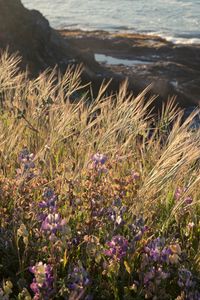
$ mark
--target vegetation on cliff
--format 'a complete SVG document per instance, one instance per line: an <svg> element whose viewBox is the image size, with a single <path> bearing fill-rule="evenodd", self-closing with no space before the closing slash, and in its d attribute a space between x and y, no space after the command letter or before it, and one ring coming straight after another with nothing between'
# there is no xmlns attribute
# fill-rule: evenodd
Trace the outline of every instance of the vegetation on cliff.
<svg viewBox="0 0 200 300"><path fill-rule="evenodd" d="M118 94L108 95L105 83L101 88L97 97L93 98L91 90L81 87L80 75L82 68L69 68L63 76L55 71L46 71L37 78L32 80L18 70L19 58L3 53L0 58L0 231L0 299L163 299L200 299L200 245L199 166L200 146L199 131L190 129L195 112L182 123L182 112L177 109L171 100L163 107L160 117L155 117L150 112L154 99L147 96L148 88L135 98L127 92L127 83L122 84Z"/></svg>

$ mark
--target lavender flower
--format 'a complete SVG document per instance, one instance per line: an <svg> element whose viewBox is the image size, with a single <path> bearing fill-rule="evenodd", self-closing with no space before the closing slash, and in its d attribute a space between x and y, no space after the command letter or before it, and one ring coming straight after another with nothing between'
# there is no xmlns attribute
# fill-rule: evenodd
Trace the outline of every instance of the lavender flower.
<svg viewBox="0 0 200 300"><path fill-rule="evenodd" d="M28 149L25 147L19 154L18 158L19 162L25 164L27 162L32 161L34 157L33 153L30 153Z"/></svg>
<svg viewBox="0 0 200 300"><path fill-rule="evenodd" d="M33 169L35 168L35 164L33 160L34 160L34 154L29 152L30 151L26 148L24 148L19 154L18 159L21 166L21 169L17 169L18 175L22 175L26 177L28 180L34 177Z"/></svg>
<svg viewBox="0 0 200 300"><path fill-rule="evenodd" d="M98 153L94 154L92 157L92 161L94 162L95 166L100 165L104 165L107 160L107 159L106 155Z"/></svg>
<svg viewBox="0 0 200 300"><path fill-rule="evenodd" d="M172 245L167 246L164 238L159 237L154 239L147 243L147 244L144 248L144 252L142 256L140 278L144 288L145 297L153 299L155 296L157 300L158 299L166 299L168 293L165 287L167 286L167 281L172 275L175 269L174 265L178 263L180 258L179 255L181 255L181 248L178 243L170 244Z"/></svg>
<svg viewBox="0 0 200 300"><path fill-rule="evenodd" d="M110 257L113 261L114 260L120 261L126 255L128 248L128 242L123 236L117 235L118 236L114 236L111 241L106 243L106 244L109 248L104 252L106 256Z"/></svg>
<svg viewBox="0 0 200 300"><path fill-rule="evenodd" d="M117 216L116 213L116 211L111 207L106 208L108 209L105 208L103 212L104 214L108 219L108 220L115 221Z"/></svg>
<svg viewBox="0 0 200 300"><path fill-rule="evenodd" d="M184 193L187 191L187 188L181 189L179 186L176 190L174 195L175 199L175 200L179 201ZM188 196L184 198L184 202L186 205L190 205L193 201L192 197L190 196Z"/></svg>
<svg viewBox="0 0 200 300"><path fill-rule="evenodd" d="M141 240L144 234L148 229L148 226L145 225L145 222L143 218L141 217L137 218L136 216L135 219L133 223L129 225L129 229L130 229L133 236L134 236L133 241L133 243Z"/></svg>
<svg viewBox="0 0 200 300"><path fill-rule="evenodd" d="M144 273L143 279L143 283L145 295L145 298L149 299L166 299L166 292L161 286L162 282L166 281L170 276L170 273L165 271L164 271L162 266L151 266L148 270L148 271Z"/></svg>
<svg viewBox="0 0 200 300"><path fill-rule="evenodd" d="M140 177L139 173L134 171L135 170L132 170L131 175L132 179L135 180L139 179Z"/></svg>
<svg viewBox="0 0 200 300"><path fill-rule="evenodd" d="M155 274L156 272L155 267L151 267L149 271L144 274L144 285L148 284L150 280L151 281L153 278L154 280Z"/></svg>
<svg viewBox="0 0 200 300"><path fill-rule="evenodd" d="M34 278L32 283L31 283L30 287L34 294L34 300L43 299L50 299L50 297L53 291L53 282L54 280L53 275L52 268L50 265L44 264L41 261L34 266L29 268L29 271L34 274Z"/></svg>
<svg viewBox="0 0 200 300"><path fill-rule="evenodd" d="M68 286L71 291L79 293L81 293L79 292L90 284L90 280L87 272L84 267L83 267L81 262L77 262L79 263L73 268L72 272L69 273L68 278L69 284Z"/></svg>
<svg viewBox="0 0 200 300"><path fill-rule="evenodd" d="M176 188L174 196L176 200L179 200L181 197L182 193L182 189L179 187L177 188Z"/></svg>
<svg viewBox="0 0 200 300"><path fill-rule="evenodd" d="M142 258L140 277L143 287L145 295L145 298L150 299L165 299L166 295L166 292L164 288L161 288L161 284L167 280L171 275L169 265L170 255L173 253L170 247L165 246L165 239L161 238L157 238L149 242L144 249L144 252Z"/></svg>
<svg viewBox="0 0 200 300"><path fill-rule="evenodd" d="M106 167L105 166L106 160L107 162L107 157L103 154L97 153L95 154L91 157L92 163L89 165L91 169L95 169L98 173L98 175L100 175L104 173L107 173L108 171Z"/></svg>
<svg viewBox="0 0 200 300"><path fill-rule="evenodd" d="M39 208L41 208L43 209L41 213L40 211L38 215L38 219L40 222L44 222L48 215L48 214L52 214L57 212L56 202L57 198L56 193L55 195L54 190L48 187L44 189L42 196L43 196L43 200L40 202L39 203Z"/></svg>
<svg viewBox="0 0 200 300"><path fill-rule="evenodd" d="M52 189L48 187L47 189L46 187L43 193L43 199L44 199L43 201L39 203L39 207L42 208L48 208L54 210L56 206L56 203L57 197L53 190L54 189Z"/></svg>
<svg viewBox="0 0 200 300"><path fill-rule="evenodd" d="M122 205L122 202L120 198L116 198L118 199L115 199L110 207L107 207L100 211L102 216L103 214L106 219L106 221L109 220L113 222L115 226L123 225L125 223L124 220L124 214L127 210L127 207Z"/></svg>
<svg viewBox="0 0 200 300"><path fill-rule="evenodd" d="M41 226L41 230L44 231L49 234L53 234L55 235L58 231L62 230L63 226L66 224L64 219L62 219L59 213L55 213L53 214L48 214L44 221L43 221Z"/></svg>
<svg viewBox="0 0 200 300"><path fill-rule="evenodd" d="M199 300L200 298L200 290L199 286L195 280L192 274L189 270L183 268L179 270L179 274L178 284L182 291L184 292L186 300Z"/></svg>
<svg viewBox="0 0 200 300"><path fill-rule="evenodd" d="M181 288L186 287L187 289L192 287L194 283L193 282L192 278L192 274L189 270L185 269L180 269L179 272L179 277L178 284Z"/></svg>
<svg viewBox="0 0 200 300"><path fill-rule="evenodd" d="M150 241L145 248L144 247L145 252L148 256L149 261L161 263L169 263L170 259L170 256L173 255L173 252L170 247L165 247L165 239L159 238L156 239L151 241Z"/></svg>
<svg viewBox="0 0 200 300"><path fill-rule="evenodd" d="M188 205L192 203L193 201L192 197L191 196L187 196L184 200L185 204Z"/></svg>

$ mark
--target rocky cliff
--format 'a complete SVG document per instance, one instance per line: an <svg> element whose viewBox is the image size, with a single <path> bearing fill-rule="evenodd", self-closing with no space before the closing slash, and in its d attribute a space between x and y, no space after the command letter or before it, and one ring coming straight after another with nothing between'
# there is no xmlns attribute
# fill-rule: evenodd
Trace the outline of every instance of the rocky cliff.
<svg viewBox="0 0 200 300"><path fill-rule="evenodd" d="M9 52L18 52L22 57L22 67L26 67L27 64L31 75L35 75L49 67L53 67L57 64L60 69L64 71L68 64L75 63L85 62L86 72L87 70L87 57L83 57L79 50L71 47L69 43L62 38L59 33L51 28L48 22L39 11L26 9L22 4L20 0L0 0L0 48L5 50L8 46ZM92 67L90 67L91 76L92 74ZM89 68L88 73L89 75Z"/></svg>

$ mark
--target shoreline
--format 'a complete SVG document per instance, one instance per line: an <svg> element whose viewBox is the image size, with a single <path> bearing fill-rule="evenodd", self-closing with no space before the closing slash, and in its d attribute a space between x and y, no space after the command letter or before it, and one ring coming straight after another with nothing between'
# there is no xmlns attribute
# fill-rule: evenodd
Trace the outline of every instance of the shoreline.
<svg viewBox="0 0 200 300"><path fill-rule="evenodd" d="M185 43L183 42L174 42L175 39L176 41L176 37L170 36L163 36L160 34L154 33L152 32L146 33L119 31L110 31L98 29L96 30L86 30L79 28L75 29L68 27L67 28L59 29L55 28L53 29L65 37L70 36L76 37L74 36L76 36L80 38L81 36L86 37L93 37L95 36L101 38L112 38L119 37L133 39L151 40L160 41L171 44L174 46L181 47L192 47L199 48L200 46L200 38L193 38L195 37L188 38L184 38L182 37L178 38L178 39L187 41ZM199 40L199 42L197 43L192 43L188 42L191 40Z"/></svg>
<svg viewBox="0 0 200 300"><path fill-rule="evenodd" d="M121 35L144 36L149 37L147 36L153 37L162 38L161 39L174 44L175 45L186 46L184 45L195 46L200 46L200 37L195 37L197 36L190 34L192 35L187 37L181 36L174 36L166 33L166 34L159 32L148 31L146 32L139 32L128 29L126 29L123 25L122 28L114 29L101 29L85 27L77 27L72 25L68 25L68 26L60 28L58 27L54 27L55 30L59 32L71 31L72 32L85 32L89 33L102 32L108 33L112 35L120 34Z"/></svg>

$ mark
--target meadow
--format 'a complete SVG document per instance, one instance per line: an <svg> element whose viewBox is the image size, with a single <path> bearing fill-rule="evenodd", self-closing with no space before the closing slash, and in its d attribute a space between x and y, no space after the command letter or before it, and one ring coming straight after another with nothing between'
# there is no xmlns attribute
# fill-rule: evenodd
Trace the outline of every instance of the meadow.
<svg viewBox="0 0 200 300"><path fill-rule="evenodd" d="M94 97L90 86L82 86L80 77L83 67L69 67L65 74L61 75L57 70L47 70L35 79L29 79L27 72L19 71L20 57L3 52L0 57L0 299L36 300L41 299L67 299L71 300L114 299L118 300L145 299L200 300L200 194L199 183L200 131L192 126L197 110L183 121L183 111L176 107L174 98L169 100L156 115L152 108L156 96L149 96L150 86L135 98L129 91L127 82L122 83L118 93L108 94L107 89L109 83L103 83L97 96Z"/></svg>

